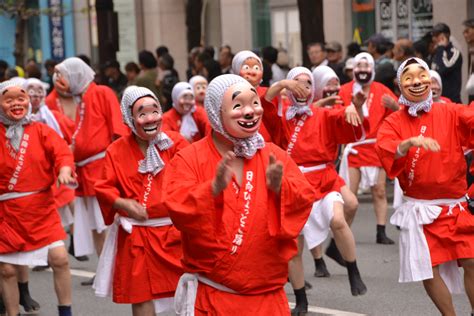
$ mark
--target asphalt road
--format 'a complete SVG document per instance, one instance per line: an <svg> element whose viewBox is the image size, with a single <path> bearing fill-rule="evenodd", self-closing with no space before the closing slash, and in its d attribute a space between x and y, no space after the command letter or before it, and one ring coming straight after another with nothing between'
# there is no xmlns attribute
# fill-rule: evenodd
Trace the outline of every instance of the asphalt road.
<svg viewBox="0 0 474 316"><path fill-rule="evenodd" d="M375 240L375 230L376 224L371 204L367 203L367 198L363 198L357 215L353 225L357 246L358 265L362 276L368 288L368 293L360 297L352 297L350 292L346 269L335 264L330 258L324 257L332 277L326 278L317 278L313 277L314 265L309 251L305 251L306 278L314 287L307 292L312 312L308 315L339 315L354 316L362 314L369 315L438 315L437 311L425 293L421 283L398 283L398 231L392 226L387 227L387 234L397 241L397 245L376 245ZM96 258L91 258L90 262L80 263L71 258L70 262L73 273L73 315L88 316L111 315L116 316L131 315L131 307L127 305L120 305L112 303L110 299L96 298L91 288L79 285L94 271L97 262ZM51 272L30 272L30 289L33 297L41 303L41 312L37 315L50 316L57 315L56 304ZM470 308L467 297L463 295L455 295L453 299L458 315L470 315ZM291 287L287 285L286 289L290 303L295 301ZM170 313L165 315L174 315Z"/></svg>

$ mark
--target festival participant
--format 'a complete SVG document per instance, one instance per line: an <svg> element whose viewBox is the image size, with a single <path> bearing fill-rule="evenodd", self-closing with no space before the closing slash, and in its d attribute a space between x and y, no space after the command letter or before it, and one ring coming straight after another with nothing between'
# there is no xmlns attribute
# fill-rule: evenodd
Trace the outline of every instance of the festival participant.
<svg viewBox="0 0 474 316"><path fill-rule="evenodd" d="M192 87L194 92L196 105L199 107L204 107L204 100L208 84L208 82L206 78L202 76L198 75L192 77L189 81L189 83Z"/></svg>
<svg viewBox="0 0 474 316"><path fill-rule="evenodd" d="M354 105L332 109L317 107L312 105L314 94L314 86L312 73L305 67L295 67L288 74L287 78L272 85L268 90L266 96L267 104L263 115L273 115L272 119L281 121L283 136L279 137L284 140L283 147L298 165L311 185L317 191L310 217L303 229L298 241L299 247L298 255L291 260L289 267L289 274L296 298L296 306L292 311L292 315L304 315L308 310L308 303L305 291L302 254L304 239L308 247L316 256L314 248L321 244L327 237L331 229L347 266L352 296L366 294L367 289L360 276L356 261L355 244L353 235L344 217L343 200L340 192L344 182L340 180L334 165L337 153L338 144L353 142L358 140L363 136L362 119L362 112L363 96L360 92L353 100ZM272 104L267 103L280 93L283 89L287 90L290 105L283 112L282 117L275 116L276 111L266 111Z"/></svg>
<svg viewBox="0 0 474 316"><path fill-rule="evenodd" d="M462 146L471 148L474 144L474 111L468 107L452 104L433 103L429 70L425 62L417 58L410 58L399 66L397 77L402 95L399 101L405 108L388 116L380 127L377 137L376 150L389 177L397 177L404 192L405 203L397 209L390 220L391 224L400 226L400 282L422 281L426 291L442 315L456 315L450 293L462 291L462 282L458 264L464 269L464 285L474 312L474 245L473 216L468 210L464 197L466 193L465 165ZM449 167L444 167L449 161Z"/></svg>
<svg viewBox="0 0 474 316"><path fill-rule="evenodd" d="M395 242L386 236L385 228L387 217L386 178L386 173L381 167L381 163L375 152L374 145L376 134L385 117L394 111L398 110L398 106L395 95L386 87L382 84L374 81L375 74L374 61L372 56L367 53L360 53L354 57L354 80L346 84L342 85L340 92L343 101L346 106L350 105L354 95L361 91L366 97L366 101L363 107L363 111L364 115L369 122L370 128L366 136L366 140L348 145L345 149L339 173L356 196L360 185L363 189L370 188L372 195L377 224L376 242L380 244L392 244ZM337 253L335 245L331 244L327 251L330 253ZM348 218L348 223L352 224L352 218Z"/></svg>
<svg viewBox="0 0 474 316"><path fill-rule="evenodd" d="M234 315L289 315L289 307L283 287L287 280L289 260L297 253L296 238L306 222L315 193L293 161L276 145L265 142L258 132L263 112L256 89L240 76L228 74L217 77L210 83L204 104L214 132L180 151L171 162L166 173L166 205L173 223L181 233L183 245L183 266L186 273L181 278L175 295L176 311L182 315L228 315L229 311Z"/></svg>
<svg viewBox="0 0 474 316"><path fill-rule="evenodd" d="M162 110L157 98L148 88L131 86L124 91L121 105L124 122L129 126L133 133L116 141L107 148L106 160L102 179L96 183L95 188L106 226L114 224L107 237L100 259L94 286L97 296L107 296L113 293L113 301L119 303L132 304L133 316L150 315L172 308L172 298L182 271L180 260L182 253L179 233L172 224L162 200L163 192L163 181L165 169L176 152L188 145L187 141L177 132L161 132Z"/></svg>
<svg viewBox="0 0 474 316"><path fill-rule="evenodd" d="M442 84L442 80L438 72L434 70L430 70L431 82L432 80L431 87L433 99L433 102L442 103L453 103L449 98L442 96L443 87Z"/></svg>
<svg viewBox="0 0 474 316"><path fill-rule="evenodd" d="M259 56L252 52L247 50L244 50L237 53L232 60L232 73L239 75L248 81L256 90L262 102L265 97L266 92L268 88L266 87L260 86L263 76L263 64ZM266 142L272 142L277 143L280 141L273 136L279 133L274 130L272 125L266 126L273 122L265 122L261 124L259 132L263 137ZM272 100L273 104L277 105L278 100Z"/></svg>
<svg viewBox="0 0 474 316"><path fill-rule="evenodd" d="M96 181L100 179L104 163L105 151L109 144L118 137L129 133L128 128L123 124L118 101L113 90L105 86L96 85L93 81L95 75L93 70L79 58L72 57L55 66L56 84L59 90L72 95L74 103L77 107L75 118L75 129L71 139L71 146L75 159L79 186L76 190L76 196L74 210L74 251L76 256L88 255L94 253L94 247L98 256L101 252L104 240L106 227L103 220L99 205L95 196L94 185ZM83 285L91 285L93 280L90 280Z"/></svg>
<svg viewBox="0 0 474 316"><path fill-rule="evenodd" d="M8 315L19 315L19 288L17 282L17 267L29 265L45 265L49 263L52 268L60 316L71 315L71 279L66 248L62 240L66 235L61 225L61 221L56 208L51 187L56 178L60 184L75 184L73 157L66 143L54 130L43 124L31 121L31 108L27 92L17 84L7 81L0 86L0 145L2 157L0 161L0 178L0 216L1 220L0 249L0 268L2 275L3 298Z"/></svg>
<svg viewBox="0 0 474 316"><path fill-rule="evenodd" d="M163 131L172 131L180 133L187 141L192 142L197 141L206 136L210 131L210 126L207 116L203 107L195 106L195 98L192 86L186 82L178 82L173 88L172 92L173 108L163 114Z"/></svg>

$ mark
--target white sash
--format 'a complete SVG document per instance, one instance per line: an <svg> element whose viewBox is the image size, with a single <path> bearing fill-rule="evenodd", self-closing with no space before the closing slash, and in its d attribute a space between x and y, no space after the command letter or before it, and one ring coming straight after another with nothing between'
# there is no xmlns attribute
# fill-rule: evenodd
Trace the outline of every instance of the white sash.
<svg viewBox="0 0 474 316"><path fill-rule="evenodd" d="M405 202L395 212L390 219L390 223L401 228L399 240L400 256L400 269L399 282L409 282L420 281L433 278L432 265L428 244L423 231L423 225L431 224L437 219L441 212L443 206L448 205L449 209L448 214L451 213L453 208L459 205L462 211L464 208L459 204L465 200L464 198L454 199L422 200L404 196ZM456 264L452 264L451 261L441 265L439 270L442 277L451 292L456 293L462 292L463 288L460 272Z"/></svg>
<svg viewBox="0 0 474 316"><path fill-rule="evenodd" d="M104 158L106 155L106 151L102 151L81 161L75 163L77 167L82 167L97 160Z"/></svg>
<svg viewBox="0 0 474 316"><path fill-rule="evenodd" d="M352 143L346 144L342 157L339 171L339 175L343 178L346 183L347 186L350 187L349 166L348 159L348 155L353 154L358 155L358 151L353 148L360 145L368 144L372 144L376 142L376 139L367 139L365 140L364 140Z"/></svg>
<svg viewBox="0 0 474 316"><path fill-rule="evenodd" d="M169 217L159 218L155 218L144 221L139 221L126 217L118 216L111 226L105 241L102 252L100 256L93 286L96 296L103 297L111 296L113 287L113 276L115 264L115 259L117 247L117 242L119 226L121 226L129 235L132 231L134 226L159 227L172 225L172 221Z"/></svg>
<svg viewBox="0 0 474 316"><path fill-rule="evenodd" d="M326 168L327 166L327 164L325 163L323 164L307 167L302 166L298 166L302 173L308 173L314 171L322 170Z"/></svg>
<svg viewBox="0 0 474 316"><path fill-rule="evenodd" d="M198 281L210 286L218 290L234 294L238 294L237 292L196 273L197 274L184 273L179 280L175 294L174 301L175 306L175 311L177 315L186 316L194 316L196 296L197 297Z"/></svg>
<svg viewBox="0 0 474 316"><path fill-rule="evenodd" d="M39 191L32 191L30 192L13 192L5 193L0 195L0 201L4 201L14 199L23 197L35 194L41 192Z"/></svg>

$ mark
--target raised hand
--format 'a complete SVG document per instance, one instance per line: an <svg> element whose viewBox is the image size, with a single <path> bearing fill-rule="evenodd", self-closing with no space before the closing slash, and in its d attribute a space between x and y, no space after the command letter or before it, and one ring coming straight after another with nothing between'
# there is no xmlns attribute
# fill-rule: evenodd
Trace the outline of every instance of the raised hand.
<svg viewBox="0 0 474 316"><path fill-rule="evenodd" d="M223 157L219 163L217 167L216 175L212 183L212 192L215 197L222 192L226 188L230 182L232 178L233 172L231 168L231 162L236 159L235 153L229 150Z"/></svg>
<svg viewBox="0 0 474 316"><path fill-rule="evenodd" d="M271 190L276 193L280 193L283 173L283 165L281 161L277 161L275 156L271 153L269 159L269 164L266 171L266 179L267 187Z"/></svg>
<svg viewBox="0 0 474 316"><path fill-rule="evenodd" d="M314 103L318 107L330 106L339 105L343 105L343 103L342 98L338 95L334 95L336 96L331 96L324 98L321 99Z"/></svg>
<svg viewBox="0 0 474 316"><path fill-rule="evenodd" d="M353 103L345 108L345 118L346 122L354 126L358 126L362 124L362 121L360 117L359 113Z"/></svg>
<svg viewBox="0 0 474 316"><path fill-rule="evenodd" d="M434 152L439 152L441 148L439 144L435 139L427 137L419 136L415 137L412 137L410 140L412 147L421 147L427 150Z"/></svg>
<svg viewBox="0 0 474 316"><path fill-rule="evenodd" d="M361 90L355 94L352 98L352 103L356 106L354 107L358 108L358 109L362 107L365 102L367 98L367 95Z"/></svg>
<svg viewBox="0 0 474 316"><path fill-rule="evenodd" d="M285 88L291 91L296 98L305 98L309 96L310 92L305 88L304 84L295 80L286 80L285 83Z"/></svg>
<svg viewBox="0 0 474 316"><path fill-rule="evenodd" d="M77 183L76 179L71 167L67 166L65 166L61 168L58 175L58 179L57 179L59 184L72 185L76 185Z"/></svg>
<svg viewBox="0 0 474 316"><path fill-rule="evenodd" d="M398 104L390 95L386 94L385 93L382 97L382 105L386 108L396 111L399 109L399 105Z"/></svg>
<svg viewBox="0 0 474 316"><path fill-rule="evenodd" d="M144 221L148 219L148 215L144 206L139 203L135 200L131 199L120 198L114 203L114 207L123 210L127 212L128 216L129 217L136 220L140 221Z"/></svg>

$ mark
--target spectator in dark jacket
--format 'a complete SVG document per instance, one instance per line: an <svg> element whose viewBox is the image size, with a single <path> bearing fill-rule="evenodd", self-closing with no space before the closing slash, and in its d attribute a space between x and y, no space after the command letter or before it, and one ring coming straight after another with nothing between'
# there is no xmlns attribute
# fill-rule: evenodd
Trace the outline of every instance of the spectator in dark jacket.
<svg viewBox="0 0 474 316"><path fill-rule="evenodd" d="M431 67L439 73L442 79L443 89L442 95L450 99L456 103L461 103L460 93L462 81L462 56L460 51L454 46L450 40L450 30L449 26L443 23L439 23L434 26L432 33L434 43L435 41L436 46Z"/></svg>
<svg viewBox="0 0 474 316"><path fill-rule="evenodd" d="M172 100L171 93L173 88L175 84L179 82L179 77L177 72L174 68L174 60L171 55L167 54L163 54L159 59L158 64L160 71L156 83L161 93L161 97L160 100L163 112L165 112L172 107Z"/></svg>

